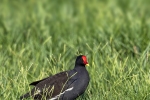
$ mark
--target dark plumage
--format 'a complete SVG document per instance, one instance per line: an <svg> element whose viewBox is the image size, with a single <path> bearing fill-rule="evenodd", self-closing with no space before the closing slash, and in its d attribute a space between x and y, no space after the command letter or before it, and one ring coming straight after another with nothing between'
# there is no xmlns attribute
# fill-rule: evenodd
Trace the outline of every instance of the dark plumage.
<svg viewBox="0 0 150 100"><path fill-rule="evenodd" d="M86 57L87 56L81 55L77 57L76 60L74 69L67 71L61 72L59 73L44 79L30 83L32 84L29 84L35 86L31 91L20 97L21 100L25 98L31 97L35 99L33 100L41 100L45 99L54 100L72 100L76 99L79 95L83 94L87 87L89 83L90 77L89 79L89 75L85 67L85 65L89 65L88 64Z"/></svg>

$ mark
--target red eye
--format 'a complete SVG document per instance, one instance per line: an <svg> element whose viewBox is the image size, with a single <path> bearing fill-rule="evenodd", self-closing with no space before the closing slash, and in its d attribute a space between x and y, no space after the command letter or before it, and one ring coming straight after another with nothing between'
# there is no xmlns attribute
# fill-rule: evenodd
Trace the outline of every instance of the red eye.
<svg viewBox="0 0 150 100"><path fill-rule="evenodd" d="M86 56L82 56L83 62L85 65L88 64Z"/></svg>

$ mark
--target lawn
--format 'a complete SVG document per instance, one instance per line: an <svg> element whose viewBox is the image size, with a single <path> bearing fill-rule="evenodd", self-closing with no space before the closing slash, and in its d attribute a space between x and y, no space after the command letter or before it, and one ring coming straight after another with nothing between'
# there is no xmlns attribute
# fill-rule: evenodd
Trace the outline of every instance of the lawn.
<svg viewBox="0 0 150 100"><path fill-rule="evenodd" d="M81 96L76 100L150 100L150 6L150 0L0 0L0 100L16 100L23 94L33 88L29 84L29 83L46 77L50 75L53 75L61 71L72 69L77 55L82 54L87 56L90 66L86 67L90 75L90 82L85 94Z"/></svg>

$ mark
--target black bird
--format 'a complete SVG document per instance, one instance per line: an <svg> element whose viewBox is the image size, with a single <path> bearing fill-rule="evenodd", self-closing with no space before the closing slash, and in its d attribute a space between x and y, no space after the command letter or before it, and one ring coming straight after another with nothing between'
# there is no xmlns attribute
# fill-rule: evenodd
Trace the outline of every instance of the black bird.
<svg viewBox="0 0 150 100"><path fill-rule="evenodd" d="M89 65L88 64L86 56L82 55L78 56L77 56L74 69L67 71L61 72L52 76L48 77L38 81L33 82L29 85L31 85L35 86L31 91L20 97L21 100L25 98L31 97L32 98L35 100L44 100L42 99L51 100L74 100L79 96L84 93L89 83L90 79L89 75L85 67L85 65Z"/></svg>

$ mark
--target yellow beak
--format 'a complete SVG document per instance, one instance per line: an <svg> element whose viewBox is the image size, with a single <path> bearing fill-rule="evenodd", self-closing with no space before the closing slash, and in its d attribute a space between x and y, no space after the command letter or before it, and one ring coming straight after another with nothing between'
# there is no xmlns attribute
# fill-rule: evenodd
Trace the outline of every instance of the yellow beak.
<svg viewBox="0 0 150 100"><path fill-rule="evenodd" d="M89 64L84 65L87 66L89 66Z"/></svg>

